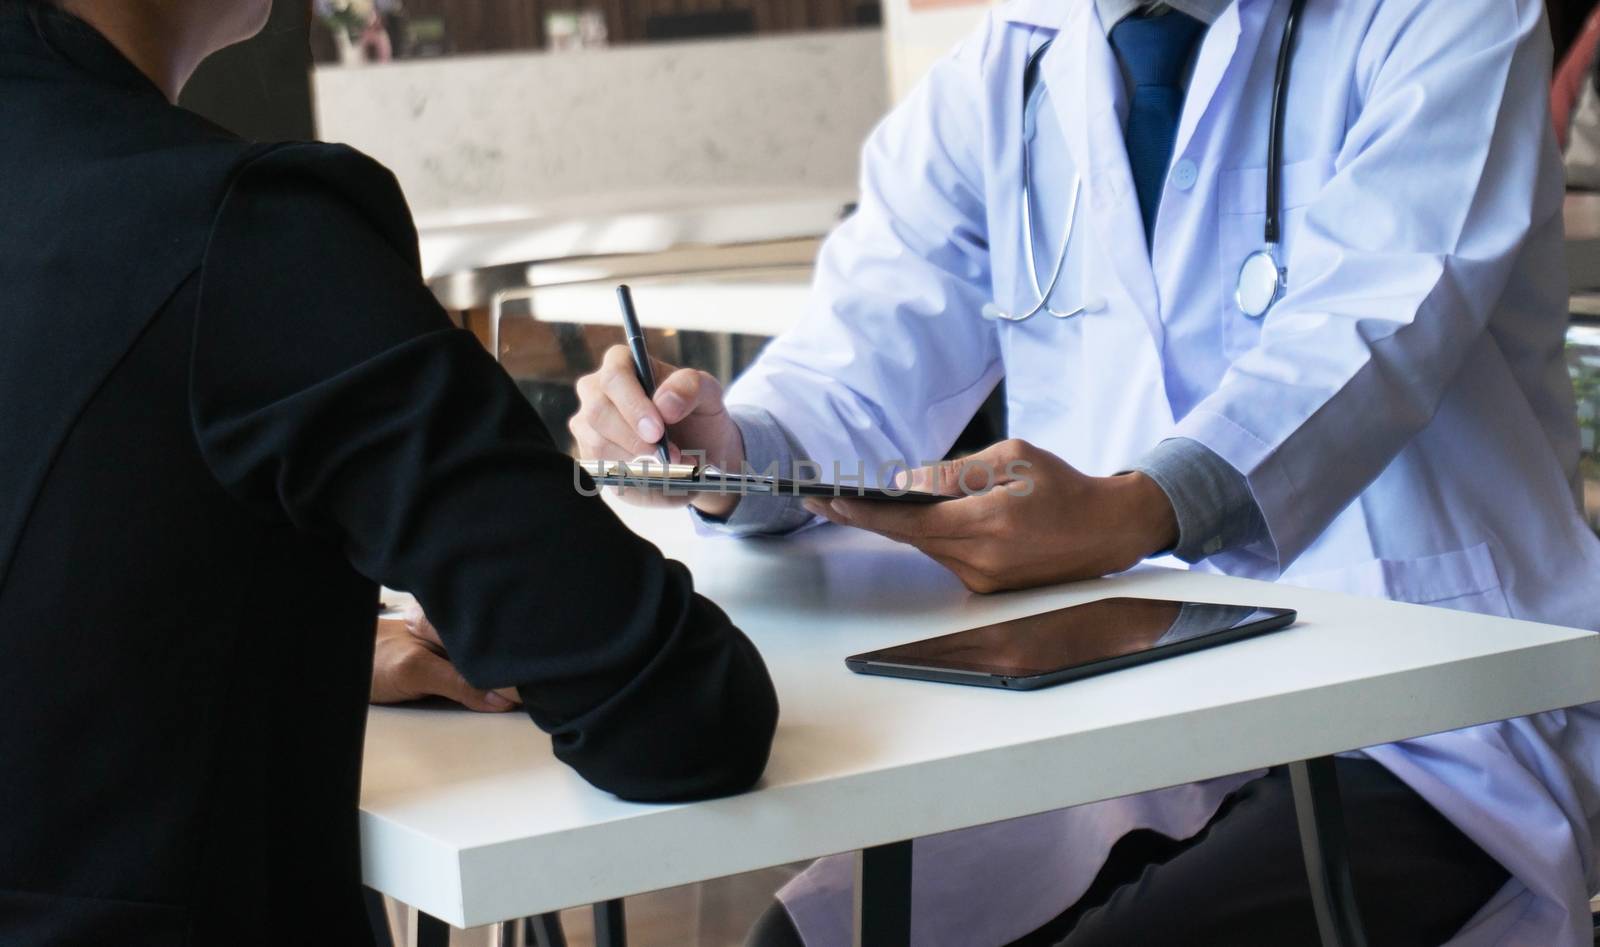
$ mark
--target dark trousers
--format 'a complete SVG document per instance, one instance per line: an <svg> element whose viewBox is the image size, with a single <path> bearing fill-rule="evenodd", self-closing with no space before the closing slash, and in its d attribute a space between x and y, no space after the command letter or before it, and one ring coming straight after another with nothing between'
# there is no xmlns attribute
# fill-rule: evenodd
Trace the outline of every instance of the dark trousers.
<svg viewBox="0 0 1600 947"><path fill-rule="evenodd" d="M1289 776L1282 767L1232 793L1201 833L1180 842L1148 830L1133 831L1117 843L1087 893L1059 917L1011 947L1122 947L1136 944L1145 947L1279 947L1320 943L1297 831ZM1509 873L1408 787L1371 760L1339 758L1336 765L1347 825L1352 876L1371 947L1437 947L1451 937L1506 881ZM775 903L751 931L749 947L799 947L801 941L785 910Z"/></svg>

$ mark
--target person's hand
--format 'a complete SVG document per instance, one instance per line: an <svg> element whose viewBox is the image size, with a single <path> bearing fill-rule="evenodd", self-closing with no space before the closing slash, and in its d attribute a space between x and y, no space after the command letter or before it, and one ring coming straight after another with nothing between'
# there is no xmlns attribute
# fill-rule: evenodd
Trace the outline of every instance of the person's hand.
<svg viewBox="0 0 1600 947"><path fill-rule="evenodd" d="M514 688L486 691L472 687L450 663L438 634L419 607L413 605L407 608L404 620L378 620L370 701L375 704L392 704L434 697L444 697L475 711L495 713L509 711L519 705L520 699Z"/></svg>
<svg viewBox="0 0 1600 947"><path fill-rule="evenodd" d="M653 399L647 397L637 378L630 350L619 344L606 351L601 368L576 382L581 407L568 424L581 459L627 461L643 456L654 457L663 430L667 431L672 462L680 462L684 451L704 451L705 462L727 471L739 472L745 459L742 435L724 406L721 384L707 372L681 369L652 358L653 371L659 385ZM738 502L738 496L711 494L685 495L632 489L620 491L627 500L645 505L684 505L692 499L696 507L711 515L725 518Z"/></svg>
<svg viewBox="0 0 1600 947"><path fill-rule="evenodd" d="M850 499L807 500L806 507L836 523L866 529L916 547L953 571L970 590L985 593L1098 577L1128 569L1146 557L1177 544L1176 514L1162 489L1142 473L1099 478L1086 476L1055 456L1021 440L1008 440L967 458L913 471L905 487L961 497L940 503L909 504ZM991 486L990 492L968 496Z"/></svg>

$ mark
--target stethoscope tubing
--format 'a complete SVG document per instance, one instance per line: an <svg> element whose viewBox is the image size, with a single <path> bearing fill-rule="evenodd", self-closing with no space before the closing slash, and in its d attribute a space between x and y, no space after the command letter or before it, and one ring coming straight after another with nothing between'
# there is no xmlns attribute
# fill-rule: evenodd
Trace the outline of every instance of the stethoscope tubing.
<svg viewBox="0 0 1600 947"><path fill-rule="evenodd" d="M1268 150L1266 218L1264 228L1264 244L1270 247L1278 246L1281 237L1282 159L1284 128L1286 123L1287 93L1291 77L1292 53L1298 37L1300 18L1306 0L1291 0L1276 63Z"/></svg>
<svg viewBox="0 0 1600 947"><path fill-rule="evenodd" d="M985 306L983 314L987 318L1010 322L1024 322L1046 310L1055 318L1066 319L1084 313L1084 306L1064 313L1048 306L1064 272L1081 189L1081 175L1076 174L1065 226L1048 286L1042 287L1039 280L1033 221L1033 197L1031 159L1031 146L1035 131L1034 101L1040 59L1054 41L1048 40L1031 54L1025 67L1023 103L1024 125L1022 139L1022 219L1027 269L1037 302L1024 313L1017 314L1004 311L995 303Z"/></svg>
<svg viewBox="0 0 1600 947"><path fill-rule="evenodd" d="M1268 142L1266 210L1262 248L1251 254L1252 258L1264 255L1271 261L1274 282L1263 306L1246 308L1244 278L1250 267L1242 267L1236 298L1241 309L1250 318L1263 318L1284 291L1287 273L1279 261L1278 250L1282 234L1282 159L1287 103L1293 56L1305 0L1291 0L1281 39L1275 69ZM1004 312L996 303L983 308L985 317L1021 323L1044 311L1064 320L1095 309L1094 305L1082 305L1066 313L1048 306L1064 272L1082 186L1081 175L1076 175L1064 233L1048 286L1042 288L1038 275L1033 217L1031 152L1032 136L1032 111L1040 60L1052 44L1050 39L1030 55L1024 73L1024 110L1022 212L1027 268L1038 302L1022 315Z"/></svg>
<svg viewBox="0 0 1600 947"><path fill-rule="evenodd" d="M1001 313L1001 317L1010 321L1023 321L1044 310L1054 317L1064 319L1081 314L1085 308L1081 306L1072 311L1064 312L1051 308L1048 304L1063 275L1068 255L1068 248L1081 190L1081 176L1075 175L1072 195L1067 214L1067 225L1057 255L1057 260L1047 287L1041 288L1038 275L1033 243L1035 236L1031 219L1031 185L1025 184L1023 197L1024 233L1029 245L1029 251L1026 258L1031 282L1039 299L1038 303L1024 315L1015 317Z"/></svg>

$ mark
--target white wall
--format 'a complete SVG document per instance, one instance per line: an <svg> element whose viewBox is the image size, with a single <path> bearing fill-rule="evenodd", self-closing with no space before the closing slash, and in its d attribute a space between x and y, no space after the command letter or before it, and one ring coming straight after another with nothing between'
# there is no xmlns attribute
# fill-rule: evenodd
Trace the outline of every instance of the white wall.
<svg viewBox="0 0 1600 947"><path fill-rule="evenodd" d="M847 31L698 42L650 44L563 54L536 53L457 57L354 68L320 67L314 77L319 135L366 151L395 171L419 219L495 217L596 196L708 190L799 191L855 187L861 143L888 107L884 40L880 30Z"/></svg>
<svg viewBox="0 0 1600 947"><path fill-rule="evenodd" d="M884 0L885 27L892 99L899 102L933 63L948 52L976 26L991 4L987 0Z"/></svg>

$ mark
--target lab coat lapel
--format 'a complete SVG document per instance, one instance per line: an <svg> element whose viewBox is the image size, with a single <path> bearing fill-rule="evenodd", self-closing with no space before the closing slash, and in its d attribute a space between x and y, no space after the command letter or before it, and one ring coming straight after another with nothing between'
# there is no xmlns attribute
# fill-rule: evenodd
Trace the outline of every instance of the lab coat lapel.
<svg viewBox="0 0 1600 947"><path fill-rule="evenodd" d="M1084 170L1083 197L1087 202L1088 217L1105 258L1150 331L1158 353L1163 343L1158 296L1119 117L1118 103L1125 97L1120 71L1092 4L1081 4L1063 31L1063 38L1041 62L1041 71L1076 166Z"/></svg>
<svg viewBox="0 0 1600 947"><path fill-rule="evenodd" d="M1191 75L1174 147L1174 155L1182 155L1187 149L1202 119L1210 109L1212 101L1229 67L1240 50L1241 26L1241 7L1250 0L1240 0L1229 5L1207 31ZM1254 29L1249 36L1241 62L1248 63L1260 36L1260 29Z"/></svg>

